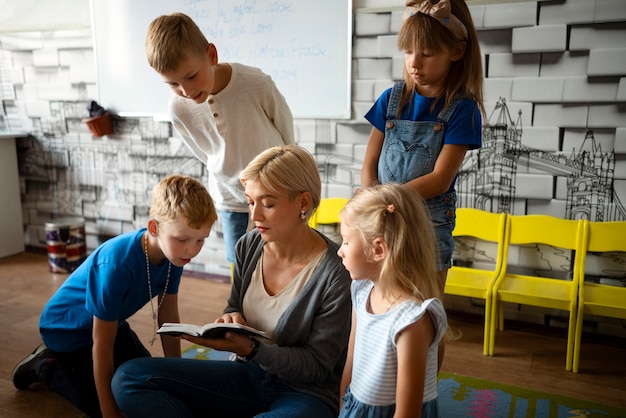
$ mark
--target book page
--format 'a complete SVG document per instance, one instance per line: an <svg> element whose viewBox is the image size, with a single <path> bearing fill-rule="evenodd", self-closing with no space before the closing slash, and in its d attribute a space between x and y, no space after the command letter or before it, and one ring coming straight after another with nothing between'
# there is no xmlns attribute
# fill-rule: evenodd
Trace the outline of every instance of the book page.
<svg viewBox="0 0 626 418"><path fill-rule="evenodd" d="M270 339L269 334L244 325L233 323L209 323L201 327L193 324L175 323L164 323L157 333L162 334L176 335L182 333L194 336L202 336L206 338L224 338L224 334L228 331L238 332L257 337L268 339Z"/></svg>

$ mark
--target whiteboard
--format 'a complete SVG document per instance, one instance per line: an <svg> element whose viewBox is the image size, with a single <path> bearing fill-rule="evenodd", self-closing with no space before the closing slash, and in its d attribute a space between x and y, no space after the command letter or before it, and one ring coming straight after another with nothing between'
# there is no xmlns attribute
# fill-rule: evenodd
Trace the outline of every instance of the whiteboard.
<svg viewBox="0 0 626 418"><path fill-rule="evenodd" d="M161 15L177 12L186 13L196 22L210 42L216 45L220 62L235 62L258 67L271 76L288 103L295 118L346 119L351 118L351 72L352 0L91 0L92 20L97 73L99 105L122 116L153 116L158 119L165 119L169 99L173 93L146 61L145 39L148 26L153 19Z"/></svg>

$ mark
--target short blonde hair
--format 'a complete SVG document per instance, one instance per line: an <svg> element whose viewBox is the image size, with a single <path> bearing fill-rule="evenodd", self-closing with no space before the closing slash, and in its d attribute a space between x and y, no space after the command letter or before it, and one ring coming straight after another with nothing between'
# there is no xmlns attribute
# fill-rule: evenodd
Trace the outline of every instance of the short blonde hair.
<svg viewBox="0 0 626 418"><path fill-rule="evenodd" d="M146 38L146 52L149 65L159 73L161 73L175 69L184 57L206 54L209 43L200 29L190 17L181 13L172 13L174 14L160 16L152 21L149 26Z"/></svg>
<svg viewBox="0 0 626 418"><path fill-rule="evenodd" d="M285 145L269 148L254 158L240 174L239 178L244 187L248 180L259 180L266 188L275 193L279 193L281 189L287 192L290 199L295 198L299 193L309 192L311 196L311 205L305 215L307 220L319 205L321 197L321 180L317 165L312 155L305 149L295 145Z"/></svg>
<svg viewBox="0 0 626 418"><path fill-rule="evenodd" d="M160 223L166 223L178 220L183 222L190 227L198 229L208 224L213 224L217 219L217 213L212 199L206 188L197 180L189 176L178 174L171 174L161 180L153 189L150 211L150 217L156 220Z"/></svg>

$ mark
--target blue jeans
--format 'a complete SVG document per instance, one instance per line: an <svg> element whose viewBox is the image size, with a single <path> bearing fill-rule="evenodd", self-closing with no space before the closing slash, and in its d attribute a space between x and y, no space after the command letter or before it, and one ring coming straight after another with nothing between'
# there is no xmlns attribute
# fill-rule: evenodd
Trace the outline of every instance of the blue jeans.
<svg viewBox="0 0 626 418"><path fill-rule="evenodd" d="M249 219L249 214L246 212L219 211L220 220L222 225L224 242L225 242L226 258L229 263L234 263L235 257L235 246L240 237L244 235L247 232Z"/></svg>
<svg viewBox="0 0 626 418"><path fill-rule="evenodd" d="M456 223L456 193L453 192L440 195L427 200L426 203L434 226L436 238L438 246L438 271L447 271L452 265L452 254L455 246L455 242L452 233Z"/></svg>
<svg viewBox="0 0 626 418"><path fill-rule="evenodd" d="M76 351L64 353L53 352L55 360L43 375L44 382L49 389L59 394L92 418L101 417L100 407L94 380L93 367L92 346L90 345ZM124 323L118 329L114 347L114 364L116 368L128 360L139 357L149 357L150 353L142 344L135 333L130 327L128 323Z"/></svg>
<svg viewBox="0 0 626 418"><path fill-rule="evenodd" d="M301 392L287 385L277 376L266 372L257 364L253 362L183 359L174 358L134 359L122 365L117 371L112 381L112 388L116 401L126 416L136 418L209 416L214 417L286 417L335 418L338 414L332 407L313 395Z"/></svg>

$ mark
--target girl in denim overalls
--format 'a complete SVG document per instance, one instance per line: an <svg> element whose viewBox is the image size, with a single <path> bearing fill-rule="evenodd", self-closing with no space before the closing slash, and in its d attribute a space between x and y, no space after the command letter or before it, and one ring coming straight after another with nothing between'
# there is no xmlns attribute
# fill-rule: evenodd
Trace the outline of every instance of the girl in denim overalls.
<svg viewBox="0 0 626 418"><path fill-rule="evenodd" d="M443 292L454 246L452 232L454 228L456 200L455 185L457 174L467 151L482 147L482 115L484 111L482 100L483 70L477 35L468 8L463 0L408 0L402 26L398 35L398 45L405 57L404 80L384 92L364 117L373 125L368 143L361 175L361 186L365 187L379 183L399 182L413 188L426 200L435 228L438 240L440 283Z"/></svg>
<svg viewBox="0 0 626 418"><path fill-rule="evenodd" d="M439 244L439 269L443 288L454 245L452 233L455 223L455 184L457 173L468 149L476 149L482 145L482 66L476 32L464 0L445 0L433 5L430 1L408 0L403 24L398 35L398 44L405 56L404 79L383 93L365 116L373 126L368 143L361 176L362 188L378 183L398 182L415 189L426 200L435 225Z"/></svg>

